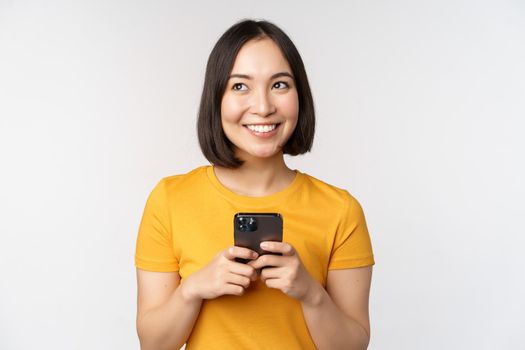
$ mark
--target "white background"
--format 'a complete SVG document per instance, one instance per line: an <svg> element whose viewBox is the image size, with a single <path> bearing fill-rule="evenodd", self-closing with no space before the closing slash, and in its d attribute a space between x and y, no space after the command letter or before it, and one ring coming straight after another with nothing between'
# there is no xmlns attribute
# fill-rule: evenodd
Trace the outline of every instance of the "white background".
<svg viewBox="0 0 525 350"><path fill-rule="evenodd" d="M0 349L139 349L135 328L136 294L134 255L136 235L147 195L160 178L207 164L198 147L195 122L207 58L217 38L241 17L269 19L286 31L301 52L308 73L316 106L318 126L312 153L287 159L288 165L337 186L346 188L361 202L366 215L376 258L371 295L372 349L525 349L525 301L524 158L525 140L525 4L521 1L352 1L344 2L264 1L197 2L157 1L0 1Z"/></svg>

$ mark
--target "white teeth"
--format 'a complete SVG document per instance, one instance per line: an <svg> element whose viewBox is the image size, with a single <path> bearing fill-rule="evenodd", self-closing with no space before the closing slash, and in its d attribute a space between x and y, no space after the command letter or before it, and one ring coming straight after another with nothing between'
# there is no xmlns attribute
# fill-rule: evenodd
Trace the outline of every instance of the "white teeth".
<svg viewBox="0 0 525 350"><path fill-rule="evenodd" d="M247 125L248 128L253 131L260 132L268 132L273 130L276 128L276 124L272 124L274 125L263 125L265 126L259 125Z"/></svg>

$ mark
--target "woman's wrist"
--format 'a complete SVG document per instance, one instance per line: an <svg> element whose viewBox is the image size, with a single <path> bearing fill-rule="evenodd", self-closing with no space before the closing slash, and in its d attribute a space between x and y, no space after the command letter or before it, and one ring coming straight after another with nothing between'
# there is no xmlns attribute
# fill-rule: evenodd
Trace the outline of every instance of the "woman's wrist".
<svg viewBox="0 0 525 350"><path fill-rule="evenodd" d="M321 284L314 280L310 287L309 287L307 292L301 301L301 303L305 306L311 307L315 307L321 304L323 298L323 294L325 291Z"/></svg>
<svg viewBox="0 0 525 350"><path fill-rule="evenodd" d="M193 290L191 281L188 278L187 280L180 284L179 289L180 287L180 293L183 299L187 302L192 302L199 301L199 303L202 299L200 297L196 296Z"/></svg>

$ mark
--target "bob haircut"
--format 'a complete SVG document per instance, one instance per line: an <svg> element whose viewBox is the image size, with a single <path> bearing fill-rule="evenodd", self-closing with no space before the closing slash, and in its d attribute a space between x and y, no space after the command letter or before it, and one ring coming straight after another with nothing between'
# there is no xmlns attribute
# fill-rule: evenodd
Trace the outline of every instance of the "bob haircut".
<svg viewBox="0 0 525 350"><path fill-rule="evenodd" d="M237 55L242 46L250 40L268 38L274 41L280 48L292 71L298 95L299 107L298 120L294 131L283 148L283 154L296 155L303 154L311 150L315 131L315 114L313 100L303 62L297 49L289 37L278 27L273 23L263 20L257 21L248 19L244 19L231 26L219 39L211 51L206 67L205 78L198 114L197 129L200 147L204 155L212 164L229 168L238 168L245 162L235 156L234 146L224 133L221 121L221 104L228 80Z"/></svg>

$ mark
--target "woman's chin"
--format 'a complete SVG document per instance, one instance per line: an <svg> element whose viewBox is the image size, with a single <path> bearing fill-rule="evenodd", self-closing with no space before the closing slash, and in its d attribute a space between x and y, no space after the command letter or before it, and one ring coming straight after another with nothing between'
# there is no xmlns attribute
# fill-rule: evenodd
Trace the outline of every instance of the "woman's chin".
<svg viewBox="0 0 525 350"><path fill-rule="evenodd" d="M247 157L252 158L270 158L275 156L279 154L280 153L280 149L272 149L264 150L259 149L255 150L241 152Z"/></svg>

